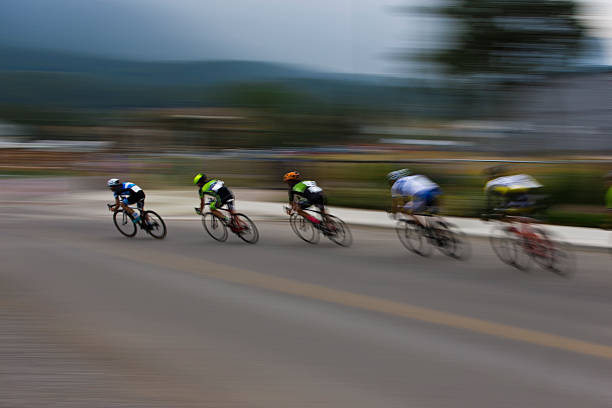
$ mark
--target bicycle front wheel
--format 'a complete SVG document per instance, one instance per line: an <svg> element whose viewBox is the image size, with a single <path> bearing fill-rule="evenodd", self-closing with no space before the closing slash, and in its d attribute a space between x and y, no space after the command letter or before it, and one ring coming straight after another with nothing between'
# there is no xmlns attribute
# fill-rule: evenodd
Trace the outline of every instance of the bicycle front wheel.
<svg viewBox="0 0 612 408"><path fill-rule="evenodd" d="M214 239L221 242L225 241L228 237L228 233L227 228L223 220L216 215L210 212L208 212L202 216L202 223L205 229L210 236Z"/></svg>
<svg viewBox="0 0 612 408"><path fill-rule="evenodd" d="M289 221L290 225L295 234L303 240L309 243L314 244L318 242L319 238L319 232L313 224L309 221L295 212L290 216Z"/></svg>
<svg viewBox="0 0 612 408"><path fill-rule="evenodd" d="M353 240L352 238L352 234L348 226L340 219L331 215L327 215L327 227L328 231L327 236L330 240L337 244L341 246L347 247L351 245Z"/></svg>
<svg viewBox="0 0 612 408"><path fill-rule="evenodd" d="M258 229L249 217L244 214L238 213L234 215L239 227L236 233L242 240L250 244L254 244L258 241L259 237Z"/></svg>
<svg viewBox="0 0 612 408"><path fill-rule="evenodd" d="M128 237L132 237L136 234L137 230L137 225L133 222L133 218L129 213L122 211L124 210L114 211L113 217L113 221L116 227L122 235Z"/></svg>
<svg viewBox="0 0 612 408"><path fill-rule="evenodd" d="M144 217L145 228L147 232L152 236L157 239L162 239L166 236L167 230L164 222L162 218L158 214L153 211L148 210L144 212L145 218Z"/></svg>

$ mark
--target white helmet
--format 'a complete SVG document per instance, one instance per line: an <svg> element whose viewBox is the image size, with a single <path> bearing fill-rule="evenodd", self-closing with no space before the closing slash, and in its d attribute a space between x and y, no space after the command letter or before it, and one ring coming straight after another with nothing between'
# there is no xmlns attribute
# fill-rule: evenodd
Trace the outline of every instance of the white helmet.
<svg viewBox="0 0 612 408"><path fill-rule="evenodd" d="M395 181L401 178L406 177L411 175L411 171L410 170L405 168L406 169L402 169L390 172L386 176L389 181Z"/></svg>
<svg viewBox="0 0 612 408"><path fill-rule="evenodd" d="M112 178L107 181L107 186L110 188L118 186L121 184L120 180L117 178Z"/></svg>

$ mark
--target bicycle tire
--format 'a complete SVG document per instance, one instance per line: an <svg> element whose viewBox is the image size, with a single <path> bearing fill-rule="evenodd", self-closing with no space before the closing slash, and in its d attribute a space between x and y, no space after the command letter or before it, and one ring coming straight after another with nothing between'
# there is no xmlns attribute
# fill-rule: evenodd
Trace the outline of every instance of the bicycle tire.
<svg viewBox="0 0 612 408"><path fill-rule="evenodd" d="M550 232L544 232L551 244L551 261L546 268L557 275L568 279L574 276L576 269L576 257L571 245L564 242Z"/></svg>
<svg viewBox="0 0 612 408"><path fill-rule="evenodd" d="M505 225L503 226L497 226L492 229L489 239L494 252L501 261L520 270L525 271L529 271L531 257L525 252L524 238L518 235L510 226Z"/></svg>
<svg viewBox="0 0 612 408"><path fill-rule="evenodd" d="M113 220L114 224L121 234L127 237L132 237L136 235L137 231L137 226L133 221L133 217L128 213L120 210L114 212L113 216Z"/></svg>
<svg viewBox="0 0 612 408"><path fill-rule="evenodd" d="M401 243L409 250L421 256L428 256L429 252L425 250L427 244L422 225L413 220L399 220L396 226L396 232Z"/></svg>
<svg viewBox="0 0 612 408"><path fill-rule="evenodd" d="M227 228L224 221L220 217L210 212L206 212L202 217L202 223L206 231L211 237L217 241L222 242L227 241L228 233Z"/></svg>
<svg viewBox="0 0 612 408"><path fill-rule="evenodd" d="M320 236L319 231L313 224L313 223L296 213L290 215L289 221L290 225L295 234L302 240L311 244L316 244L319 240Z"/></svg>
<svg viewBox="0 0 612 408"><path fill-rule="evenodd" d="M442 232L446 245L437 245L438 249L445 255L460 260L465 260L469 258L471 254L471 246L467 237L456 225L445 221L436 221L434 225L437 229L438 233ZM439 235L437 239L441 239Z"/></svg>
<svg viewBox="0 0 612 408"><path fill-rule="evenodd" d="M332 215L327 215L328 219L328 225L330 220L333 225L331 228L328 226L328 230L327 236L330 240L338 245L345 247L350 247L353 241L352 234L347 224L343 221L337 217ZM331 231L332 227L335 230Z"/></svg>
<svg viewBox="0 0 612 408"><path fill-rule="evenodd" d="M164 239L167 233L167 229L165 223L161 217L155 212L151 210L148 210L144 212L145 219L147 220L145 229L147 233L157 239Z"/></svg>
<svg viewBox="0 0 612 408"><path fill-rule="evenodd" d="M259 236L258 230L256 226L250 218L244 214L240 213L235 214L236 219L239 219L239 224L241 224L243 228L237 232L235 232L238 237L244 241L250 244L254 244L258 242Z"/></svg>

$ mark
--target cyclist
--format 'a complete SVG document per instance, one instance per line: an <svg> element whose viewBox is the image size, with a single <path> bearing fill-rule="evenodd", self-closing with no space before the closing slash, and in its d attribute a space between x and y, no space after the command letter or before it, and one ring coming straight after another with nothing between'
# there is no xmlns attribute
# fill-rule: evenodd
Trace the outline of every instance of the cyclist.
<svg viewBox="0 0 612 408"><path fill-rule="evenodd" d="M145 194L143 190L137 185L128 181L129 182L122 182L117 178L112 178L107 181L107 185L113 192L115 199L115 204L108 209L111 211L115 211L120 207L125 211L132 216L133 223L136 223L140 221L140 217L144 210ZM139 213L135 214L133 209L128 206L136 203Z"/></svg>
<svg viewBox="0 0 612 408"><path fill-rule="evenodd" d="M303 181L300 173L296 171L287 172L283 177L283 181L288 184L289 203L291 207L288 211L289 215L294 211L309 220L315 224L320 224L321 221L304 211L307 207L316 206L321 212L323 219L327 221L327 215L325 209L325 205L327 201L322 189L317 184L315 181ZM297 195L298 200L295 199Z"/></svg>
<svg viewBox="0 0 612 408"><path fill-rule="evenodd" d="M392 204L391 212L396 216L398 212L413 215L425 212L438 212L439 199L442 194L440 187L424 175L413 175L411 171L405 168L388 173L386 177L391 186Z"/></svg>
<svg viewBox="0 0 612 408"><path fill-rule="evenodd" d="M198 186L198 191L200 198L200 204L199 209L195 209L197 214L202 214L205 204L205 196L208 195L212 196L214 200L213 200L208 203L210 211L228 224L234 217L234 196L231 191L227 188L222 180L214 179L209 179L204 173L197 173L193 179L193 183ZM232 217L231 219L217 209L220 208L225 205L226 205Z"/></svg>
<svg viewBox="0 0 612 408"><path fill-rule="evenodd" d="M519 174L511 175L507 166L503 165L499 165L485 169L484 173L487 178L487 182L484 188L487 200L487 213L494 211L507 214L530 213L536 209L536 202L530 194L534 191L543 187L537 180L530 176L525 174Z"/></svg>

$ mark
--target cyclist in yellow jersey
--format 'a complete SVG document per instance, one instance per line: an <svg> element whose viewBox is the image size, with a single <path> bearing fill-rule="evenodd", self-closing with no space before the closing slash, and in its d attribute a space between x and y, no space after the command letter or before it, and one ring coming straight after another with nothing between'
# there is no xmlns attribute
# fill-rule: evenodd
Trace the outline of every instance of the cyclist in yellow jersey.
<svg viewBox="0 0 612 408"><path fill-rule="evenodd" d="M489 168L484 171L487 181L484 190L487 200L486 209L487 213L495 212L506 214L527 214L533 212L536 208L536 202L530 194L544 186L531 176L524 174L510 174L507 166L502 165Z"/></svg>

